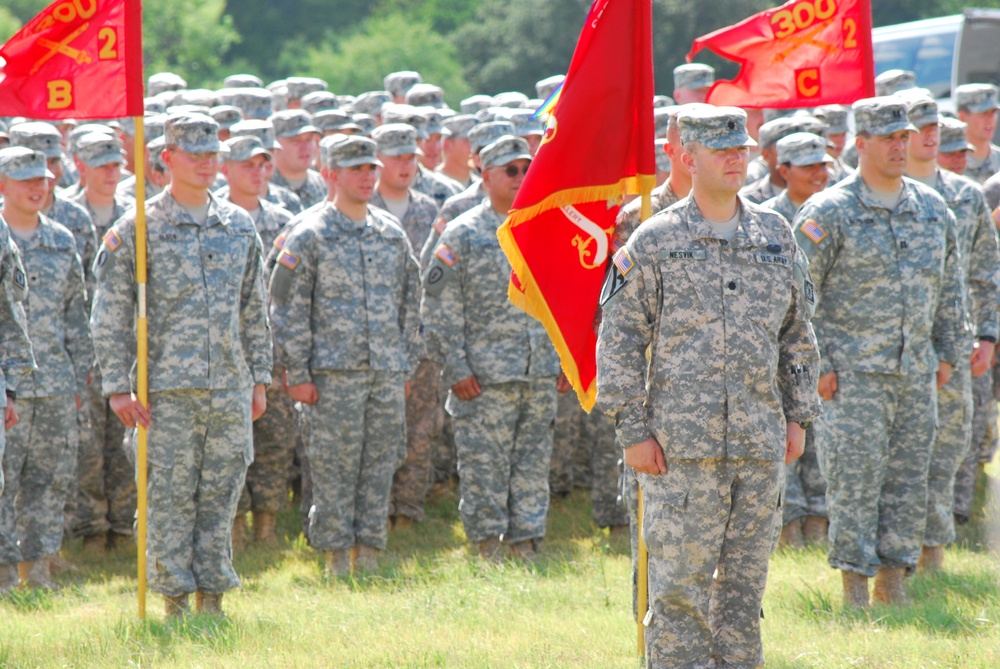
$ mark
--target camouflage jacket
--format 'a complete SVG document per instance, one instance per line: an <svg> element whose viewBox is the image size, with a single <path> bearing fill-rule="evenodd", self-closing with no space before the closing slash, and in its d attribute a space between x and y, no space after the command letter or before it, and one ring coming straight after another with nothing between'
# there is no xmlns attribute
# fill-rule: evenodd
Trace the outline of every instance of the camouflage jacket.
<svg viewBox="0 0 1000 669"><path fill-rule="evenodd" d="M269 184L268 191L261 199L284 209L293 215L293 216L303 211L302 203L298 196L287 189L273 184ZM228 184L214 192L217 197L221 199L229 200L229 196L230 188Z"/></svg>
<svg viewBox="0 0 1000 669"><path fill-rule="evenodd" d="M22 378L33 370L35 364L23 302L27 294L27 281L19 250L12 240L6 222L0 216L0 391L7 389L16 390ZM0 393L0 407L5 407L7 403L6 393Z"/></svg>
<svg viewBox="0 0 1000 669"><path fill-rule="evenodd" d="M122 181L118 188L118 192L128 198L136 200L136 177L133 175ZM147 200L162 192L163 188L152 183L146 178L145 191L145 197Z"/></svg>
<svg viewBox="0 0 1000 669"><path fill-rule="evenodd" d="M303 209L307 209L326 199L329 192L329 188L320 173L310 168L307 172L307 177L304 183L298 188L292 188L287 180L275 169L271 180L271 184L285 188L300 199Z"/></svg>
<svg viewBox="0 0 1000 669"><path fill-rule="evenodd" d="M410 188L409 193L409 204L406 212L399 224L406 233L412 249L421 249L432 230L433 225L438 215L438 207L432 198ZM384 199L377 189L370 201L370 205L377 207L388 212Z"/></svg>
<svg viewBox="0 0 1000 669"><path fill-rule="evenodd" d="M968 167L963 175L971 179L980 184L984 184L987 180L995 174L1000 173L1000 147L991 144L989 156L982 165L975 169Z"/></svg>
<svg viewBox="0 0 1000 669"><path fill-rule="evenodd" d="M445 202L427 238L421 248L419 260L422 271L426 268L431 259L440 239L448 223L482 202L486 195L482 181L478 181L460 193L449 197Z"/></svg>
<svg viewBox="0 0 1000 669"><path fill-rule="evenodd" d="M438 207L442 207L447 199L462 192L463 188L453 179L428 169L418 163L418 170L411 185L412 189L429 196L434 200Z"/></svg>
<svg viewBox="0 0 1000 669"><path fill-rule="evenodd" d="M615 234L623 243L628 240L642 222L641 217L641 199L636 199L624 206L620 211L616 220ZM673 191L668 180L651 192L651 214L655 215L680 200Z"/></svg>
<svg viewBox="0 0 1000 669"><path fill-rule="evenodd" d="M781 192L782 188L777 186L771 182L770 175L766 174L763 178L741 189L740 194L743 198L753 203L758 204L777 196Z"/></svg>
<svg viewBox="0 0 1000 669"><path fill-rule="evenodd" d="M68 229L74 235L77 251L84 271L85 283L88 295L87 300L88 314L90 302L94 289L94 283L91 268L96 252L98 241L93 221L87 208L75 202L70 201L55 193L53 201L48 210L42 212L45 216Z"/></svg>
<svg viewBox="0 0 1000 669"><path fill-rule="evenodd" d="M787 193L787 189L784 189L775 197L761 203L762 207L772 210L784 217L789 223L793 220L798 208L790 199Z"/></svg>

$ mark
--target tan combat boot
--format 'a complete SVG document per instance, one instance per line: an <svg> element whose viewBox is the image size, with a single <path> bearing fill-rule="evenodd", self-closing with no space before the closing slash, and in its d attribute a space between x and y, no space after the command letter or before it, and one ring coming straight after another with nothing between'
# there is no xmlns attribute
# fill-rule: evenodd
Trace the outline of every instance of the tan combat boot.
<svg viewBox="0 0 1000 669"><path fill-rule="evenodd" d="M864 609L869 607L869 602L868 577L862 574L846 571L842 571L844 604L846 608L853 609Z"/></svg>
<svg viewBox="0 0 1000 669"><path fill-rule="evenodd" d="M175 597L168 596L164 596L165 610L165 614L168 619L179 619L186 615L190 612L189 601L189 594L183 594Z"/></svg>
<svg viewBox="0 0 1000 669"><path fill-rule="evenodd" d="M779 547L785 548L798 549L804 548L805 544L803 534L801 519L796 519L783 526L780 534L779 543Z"/></svg>
<svg viewBox="0 0 1000 669"><path fill-rule="evenodd" d="M323 551L325 562L324 577L328 579L344 578L350 576L351 570L351 549L337 550L338 551L327 550Z"/></svg>
<svg viewBox="0 0 1000 669"><path fill-rule="evenodd" d="M195 594L195 612L219 616L224 616L222 609L222 604L223 594L209 594L198 590Z"/></svg>
<svg viewBox="0 0 1000 669"><path fill-rule="evenodd" d="M269 547L276 547L278 544L278 539L275 531L276 525L276 514L271 512L263 511L253 511L253 530L255 542L262 544Z"/></svg>
<svg viewBox="0 0 1000 669"><path fill-rule="evenodd" d="M56 583L51 578L49 567L49 563L47 559L29 562L20 562L18 565L18 571L21 581L22 588L46 590L52 591L57 589Z"/></svg>
<svg viewBox="0 0 1000 669"><path fill-rule="evenodd" d="M478 552L479 558L485 561L498 562L501 560L501 546L498 538L491 538L478 543Z"/></svg>
<svg viewBox="0 0 1000 669"><path fill-rule="evenodd" d="M528 562L533 561L537 555L537 550L535 540L530 539L517 542L510 545L510 554L513 559Z"/></svg>
<svg viewBox="0 0 1000 669"><path fill-rule="evenodd" d="M5 564L0 566L0 595L8 594L16 589L20 582L17 564Z"/></svg>
<svg viewBox="0 0 1000 669"><path fill-rule="evenodd" d="M897 567L893 568L879 568L875 578L873 593L873 598L880 603L887 605L909 606L910 602L906 594L904 584L905 568Z"/></svg>
<svg viewBox="0 0 1000 669"><path fill-rule="evenodd" d="M378 569L378 565L377 560L380 550L376 548L359 543L356 547L355 570L360 572L375 573Z"/></svg>
<svg viewBox="0 0 1000 669"><path fill-rule="evenodd" d="M923 546L921 555L918 562L918 568L921 572L930 573L940 571L943 565L944 555L944 546Z"/></svg>
<svg viewBox="0 0 1000 669"><path fill-rule="evenodd" d="M76 572L79 570L78 566L58 554L48 557L50 574L54 576L66 573Z"/></svg>
<svg viewBox="0 0 1000 669"><path fill-rule="evenodd" d="M242 549L246 547L248 535L248 527L246 514L237 514L234 520L232 530L232 545L234 549Z"/></svg>
<svg viewBox="0 0 1000 669"><path fill-rule="evenodd" d="M821 516L811 515L807 515L803 523L802 530L802 534L805 541L810 544L823 545L827 543L829 522L827 518Z"/></svg>
<svg viewBox="0 0 1000 669"><path fill-rule="evenodd" d="M409 517L404 515L398 515L393 517L393 521L392 525L393 529L406 529L411 528L413 524L413 520Z"/></svg>

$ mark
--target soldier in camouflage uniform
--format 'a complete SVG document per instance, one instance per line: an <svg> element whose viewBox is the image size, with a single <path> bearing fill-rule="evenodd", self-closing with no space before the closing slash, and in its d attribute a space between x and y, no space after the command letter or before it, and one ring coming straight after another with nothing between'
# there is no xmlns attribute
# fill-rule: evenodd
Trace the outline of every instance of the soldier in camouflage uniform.
<svg viewBox="0 0 1000 669"><path fill-rule="evenodd" d="M602 294L603 316L598 342L598 405L614 418L626 465L635 470L644 494L643 536L649 551L649 607L645 629L647 667L759 666L764 663L759 620L784 463L801 454L806 424L819 412L814 375L819 358L802 291L793 270L798 249L788 225L780 217L738 197L753 141L745 131L745 112L734 107L705 107L682 112L678 119L685 150L682 156L693 178L692 195L643 224L611 261Z"/></svg>
<svg viewBox="0 0 1000 669"><path fill-rule="evenodd" d="M825 401L823 417L817 421L816 438L821 468L828 482L829 564L842 571L845 604L853 609L869 606L868 578L875 576L874 598L883 604L908 604L903 582L905 570L917 567L926 520L927 474L937 417L936 388L946 383L962 352L962 287L954 218L943 199L931 189L903 177L911 126L904 101L891 97L863 99L853 104L860 170L837 186L812 196L794 217L795 237L808 257L816 292L815 327L823 352L819 392Z"/></svg>
<svg viewBox="0 0 1000 669"><path fill-rule="evenodd" d="M443 384L450 389L445 408L453 418L460 482L460 510L467 538L477 546L482 559L496 559L503 541L517 558L532 559L544 537L549 500L548 471L556 406L556 378L559 373L559 360L542 325L507 300L510 266L496 239L496 231L504 220L531 160L526 141L507 135L482 150L483 183L489 197L447 226L424 276L424 298L420 308L430 355L438 357L443 369Z"/></svg>
<svg viewBox="0 0 1000 669"><path fill-rule="evenodd" d="M780 172L777 157L777 141L786 136L798 132L808 132L821 135L826 126L813 116L797 114L792 116L775 119L762 125L759 130L761 153L760 159L764 162L767 168L767 173L756 181L751 183L741 190L740 195L746 199L758 204L777 196L786 185Z"/></svg>
<svg viewBox="0 0 1000 669"><path fill-rule="evenodd" d="M233 532L233 544L238 547L247 540L246 513L253 511L253 531L255 541L270 546L277 545L276 516L287 505L288 475L296 445L300 438L293 402L283 390L281 380L283 370L275 366L267 393L267 410L253 425L254 447L254 460L247 471L246 484L240 497ZM288 211L264 199L259 195L266 183L266 165L273 158L256 135L234 137L224 143L229 150L221 168L229 185L225 199L245 210L253 220L265 253L271 249L279 233L293 217Z"/></svg>
<svg viewBox="0 0 1000 669"><path fill-rule="evenodd" d="M291 190L301 201L303 208L307 209L324 200L327 194L326 184L318 172L311 168L318 154L318 142L322 135L319 129L312 125L309 114L301 110L285 110L274 113L269 119L274 128L278 148L274 150L274 171L270 182Z"/></svg>
<svg viewBox="0 0 1000 669"><path fill-rule="evenodd" d="M946 116L942 116L940 120L940 132L941 138L936 160L939 167L962 176L965 172L968 164L968 154L976 148L968 143L966 133L968 125L957 119ZM982 185L988 200L989 184L992 178Z"/></svg>
<svg viewBox="0 0 1000 669"><path fill-rule="evenodd" d="M218 168L218 126L210 117L190 112L171 116L166 123L164 161L173 173L170 187L146 203L148 254L147 308L149 331L149 401L147 409L134 397L134 333L136 312L134 212L125 215L105 234L93 268L97 279L91 319L94 346L111 408L126 427L142 424L148 431L148 575L151 589L164 595L168 617L187 612L189 593L196 593L196 610L220 614L223 592L240 585L232 564L231 527L248 466L253 458L252 421L265 411L265 385L271 382L272 355L263 284L260 240L247 212L209 194Z"/></svg>
<svg viewBox="0 0 1000 669"><path fill-rule="evenodd" d="M0 213L22 253L25 272L32 289L23 303L38 367L18 385L19 421L9 432L2 460L5 487L0 497L0 571L7 572L16 564L22 581L33 587L55 589L49 573L49 559L57 554L62 544L64 509L72 489L78 439L76 404L86 387L86 374L92 363L93 353L88 330L83 273L74 238L67 229L39 214L49 190L47 180L55 177L46 167L46 155L24 147L13 147L0 151L0 193L6 198Z"/></svg>
<svg viewBox="0 0 1000 669"><path fill-rule="evenodd" d="M964 175L981 184L1000 171L1000 148L991 142L996 127L998 116L1000 89L991 84L964 84L956 88L953 96L959 119L967 124L967 138L974 148L967 156L967 167Z"/></svg>
<svg viewBox="0 0 1000 669"><path fill-rule="evenodd" d="M841 158L845 148L848 129L848 123L849 109L841 105L826 105L815 108L814 116L826 125L823 135L829 143L827 151L833 160L828 166L830 185L836 184L848 176L853 171Z"/></svg>
<svg viewBox="0 0 1000 669"><path fill-rule="evenodd" d="M679 106L690 103L704 103L708 92L714 83L715 71L711 66L699 63L687 63L674 68L673 73L674 85L673 98Z"/></svg>
<svg viewBox="0 0 1000 669"><path fill-rule="evenodd" d="M304 403L309 426L306 447L312 481L313 503L308 534L311 546L324 552L327 577L377 569L377 554L386 547L389 498L393 473L405 457L405 386L421 355L419 333L419 271L407 237L395 219L368 204L374 190L377 161L374 140L356 136L340 136L323 141L323 177L328 182L329 198L322 206L307 212L287 234L271 278L272 313L279 361L287 370L288 393L293 400Z"/></svg>
<svg viewBox="0 0 1000 669"><path fill-rule="evenodd" d="M442 152L443 161L437 168L438 172L454 180L464 188L468 188L478 181L478 177L473 173L470 161L472 152L469 133L479 122L473 115L456 115L442 120L443 131Z"/></svg>
<svg viewBox="0 0 1000 669"><path fill-rule="evenodd" d="M159 159L159 153L162 152L163 144L159 144L159 151L151 155L151 144L161 138L163 135L166 116L162 114L152 116L147 116L144 120L144 143L145 195L147 199L159 194L168 181L163 175L162 163ZM134 174L122 182L116 192L122 196L134 200L136 195L136 179Z"/></svg>
<svg viewBox="0 0 1000 669"><path fill-rule="evenodd" d="M397 71L389 74L385 76L383 82L385 90L392 96L392 102L399 104L404 103L406 94L408 90L418 83L422 83L423 79L419 73L414 71Z"/></svg>
<svg viewBox="0 0 1000 669"><path fill-rule="evenodd" d="M261 194L262 198L285 209L294 215L300 213L304 208L301 199L289 189L272 183L274 172L274 161L267 163L266 182ZM275 136L274 126L267 120L252 119L243 121L234 125L231 129L231 137L244 136L254 136L259 138L265 148L273 152L280 147ZM220 197L225 198L227 187L223 187L215 192Z"/></svg>

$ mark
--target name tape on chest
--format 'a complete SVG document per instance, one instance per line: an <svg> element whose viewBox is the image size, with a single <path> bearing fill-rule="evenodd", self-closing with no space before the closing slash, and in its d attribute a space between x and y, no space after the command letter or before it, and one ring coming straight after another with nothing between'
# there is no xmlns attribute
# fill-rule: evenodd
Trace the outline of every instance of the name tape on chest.
<svg viewBox="0 0 1000 669"><path fill-rule="evenodd" d="M106 232L103 238L103 242L111 252L115 251L122 245L122 239L112 228Z"/></svg>
<svg viewBox="0 0 1000 669"><path fill-rule="evenodd" d="M286 250L282 250L277 259L277 262L288 269L294 271L300 263L300 258Z"/></svg>
<svg viewBox="0 0 1000 669"><path fill-rule="evenodd" d="M785 267L789 267L791 264L791 260L787 256L770 253L754 253L754 258L758 263L779 265Z"/></svg>
<svg viewBox="0 0 1000 669"><path fill-rule="evenodd" d="M458 261L458 257L447 246L442 244L438 248L435 252L435 256L443 262L449 267L453 266Z"/></svg>
<svg viewBox="0 0 1000 669"><path fill-rule="evenodd" d="M821 228L813 219L807 219L801 224L800 229L806 237L818 245L827 235L826 231Z"/></svg>
<svg viewBox="0 0 1000 669"><path fill-rule="evenodd" d="M668 260L707 260L707 251L704 249L694 249L692 250L670 250L665 253Z"/></svg>

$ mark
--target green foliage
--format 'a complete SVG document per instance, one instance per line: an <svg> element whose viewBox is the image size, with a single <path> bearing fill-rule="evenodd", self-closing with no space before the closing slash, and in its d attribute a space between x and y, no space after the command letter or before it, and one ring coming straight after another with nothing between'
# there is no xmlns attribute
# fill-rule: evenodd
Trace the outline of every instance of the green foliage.
<svg viewBox="0 0 1000 669"><path fill-rule="evenodd" d="M15 17L6 7L0 7L0 43L4 42L16 33L22 26L22 22Z"/></svg>
<svg viewBox="0 0 1000 669"><path fill-rule="evenodd" d="M146 72L172 71L187 79L190 87L212 86L220 82L229 69L224 70L222 56L231 45L239 39L230 16L224 14L226 0L144 0L143 48Z"/></svg>

